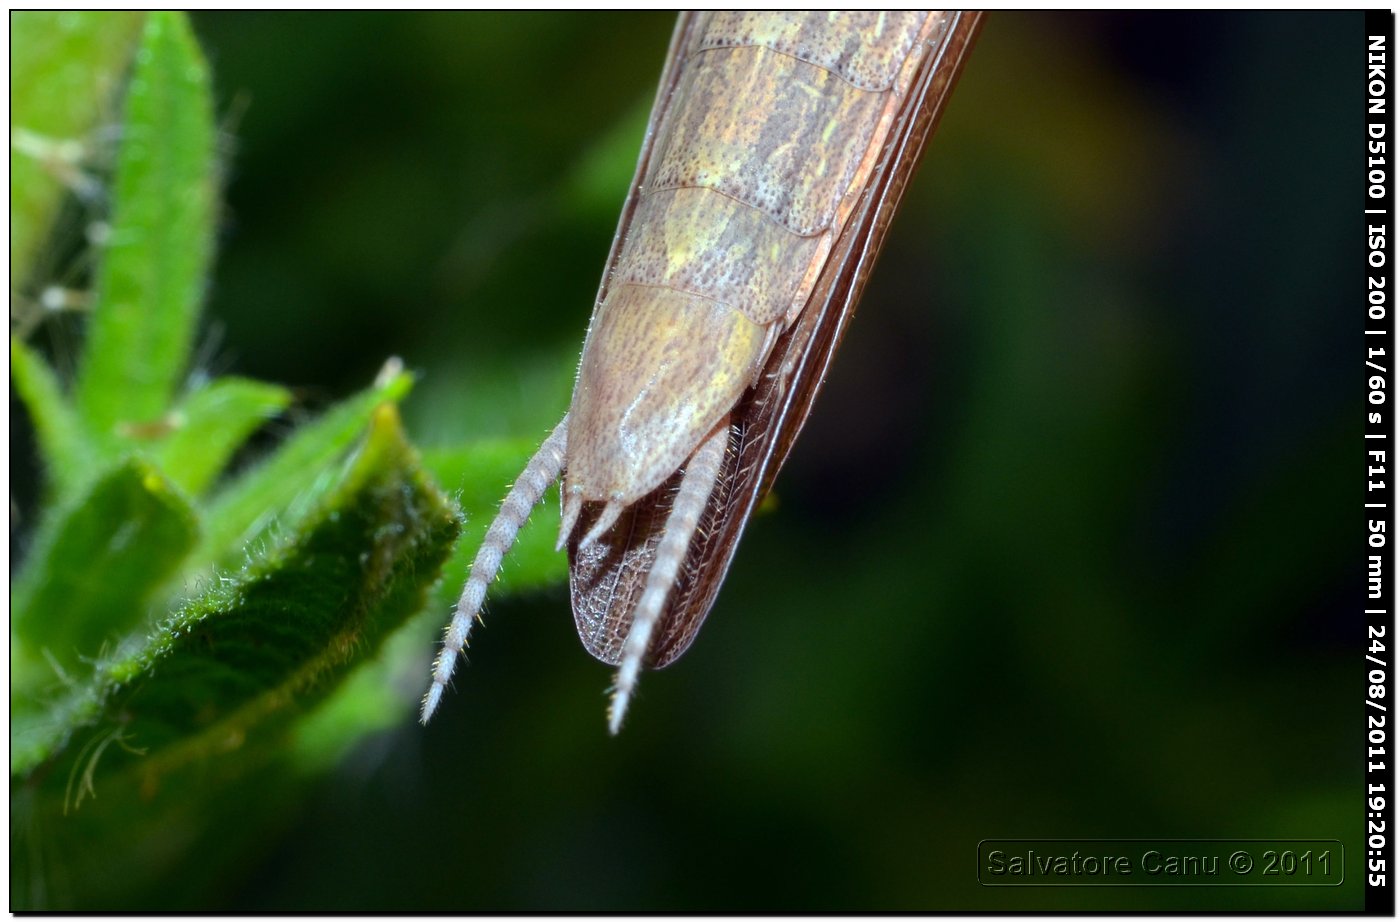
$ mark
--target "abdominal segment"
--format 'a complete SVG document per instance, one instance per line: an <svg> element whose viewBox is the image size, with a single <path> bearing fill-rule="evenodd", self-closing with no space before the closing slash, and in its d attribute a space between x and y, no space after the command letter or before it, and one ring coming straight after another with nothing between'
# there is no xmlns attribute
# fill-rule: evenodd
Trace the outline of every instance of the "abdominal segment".
<svg viewBox="0 0 1400 922"><path fill-rule="evenodd" d="M684 463L699 442L731 408L750 382L765 343L765 329L729 307L701 296L663 287L627 284L613 287L597 318L581 363L571 414L573 422L567 462L566 493L583 499L628 505L650 492Z"/></svg>

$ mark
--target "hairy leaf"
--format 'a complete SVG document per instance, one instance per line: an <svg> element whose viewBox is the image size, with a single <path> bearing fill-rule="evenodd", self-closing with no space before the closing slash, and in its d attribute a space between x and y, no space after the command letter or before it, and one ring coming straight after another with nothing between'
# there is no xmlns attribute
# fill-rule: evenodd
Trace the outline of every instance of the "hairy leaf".
<svg viewBox="0 0 1400 922"><path fill-rule="evenodd" d="M133 642L99 664L94 680L52 711L59 718L15 749L11 771L26 775L43 761L47 779L80 771L87 791L109 775L124 774L149 789L167 773L191 762L241 749L257 734L270 734L331 690L353 665L372 655L389 631L419 609L458 532L457 514L422 472L402 435L393 406L384 404L376 413L366 443L323 505L291 535L232 579L213 580L203 593L185 604L150 637ZM128 750L141 750L140 759L111 755L97 769L79 764L102 739L115 733ZM66 790L69 808L80 795Z"/></svg>
<svg viewBox="0 0 1400 922"><path fill-rule="evenodd" d="M166 411L186 366L211 256L216 208L214 129L205 63L184 16L176 13L153 13L147 18L128 91L113 195L111 233L98 270L95 304L77 387L77 403L99 440L119 444L121 436L158 421Z"/></svg>
<svg viewBox="0 0 1400 922"><path fill-rule="evenodd" d="M154 466L140 457L125 461L96 481L90 490L66 510L48 518L11 590L14 629L18 638L34 651L45 651L63 673L81 673L104 644L118 640L144 620L150 595L176 570L197 539L197 521L188 504Z"/></svg>
<svg viewBox="0 0 1400 922"><path fill-rule="evenodd" d="M214 563L232 564L243 547L261 538L276 520L294 519L312 507L333 483L330 466L356 441L380 404L399 402L412 386L412 376L399 370L397 362L390 362L373 386L341 403L313 422L299 428L276 452L238 476L211 498L205 518L205 536L191 566L199 567Z"/></svg>

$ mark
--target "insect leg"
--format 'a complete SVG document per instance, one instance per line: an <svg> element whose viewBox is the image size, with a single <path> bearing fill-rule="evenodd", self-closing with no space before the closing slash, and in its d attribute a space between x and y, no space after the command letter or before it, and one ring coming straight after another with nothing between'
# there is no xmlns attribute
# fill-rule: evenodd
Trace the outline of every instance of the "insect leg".
<svg viewBox="0 0 1400 922"><path fill-rule="evenodd" d="M698 524L717 481L729 440L730 426L728 417L699 447L688 462L663 530L647 580L623 646L622 660L617 675L609 711L609 730L613 735L619 731L654 629L686 555Z"/></svg>
<svg viewBox="0 0 1400 922"><path fill-rule="evenodd" d="M496 576L504 556L513 544L520 529L546 490L560 475L564 462L567 437L568 417L567 413L529 462L505 498L478 551L451 621L446 630L442 649L435 663L431 683L424 697L420 719L426 725L439 703L445 686L451 676L459 653L466 645L470 631L483 603L488 585Z"/></svg>

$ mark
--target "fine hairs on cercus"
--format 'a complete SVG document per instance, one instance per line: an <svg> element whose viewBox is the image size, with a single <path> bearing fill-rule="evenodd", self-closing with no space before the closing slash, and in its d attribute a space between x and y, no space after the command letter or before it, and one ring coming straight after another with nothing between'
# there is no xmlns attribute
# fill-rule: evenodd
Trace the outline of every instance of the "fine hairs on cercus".
<svg viewBox="0 0 1400 922"><path fill-rule="evenodd" d="M980 26L980 14L959 11L685 12L678 22L641 154L585 340L570 409L526 465L487 532L446 632L420 715L425 724L438 707L493 579L531 510L554 481L561 481L562 521L558 545L569 553L571 603L579 636L588 652L617 669L607 716L609 731L618 733L644 667L663 668L686 651L710 610L749 517L779 471L808 413L911 175Z"/></svg>

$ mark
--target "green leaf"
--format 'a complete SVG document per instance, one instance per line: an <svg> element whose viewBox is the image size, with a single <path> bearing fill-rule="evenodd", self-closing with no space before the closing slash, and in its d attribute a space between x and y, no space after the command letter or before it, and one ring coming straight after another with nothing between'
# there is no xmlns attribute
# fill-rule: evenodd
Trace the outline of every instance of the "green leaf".
<svg viewBox="0 0 1400 922"><path fill-rule="evenodd" d="M364 445L319 507L289 537L232 580L220 581L182 608L150 638L133 642L99 666L93 681L75 690L42 717L12 718L12 882L18 904L29 908L144 907L155 885L173 905L187 905L294 809L303 762L305 716L327 713L326 701L350 673L362 676L387 634L418 609L456 535L458 516L418 466L401 432L393 405L380 405ZM333 736L339 750L365 731L342 709L334 709L342 727L321 721L311 737ZM168 870L193 852L200 857L172 880Z"/></svg>
<svg viewBox="0 0 1400 922"><path fill-rule="evenodd" d="M10 176L10 271L12 284L24 282L41 244L47 236L67 186L78 180L88 137L103 118L134 49L145 14L137 12L62 11L15 11L10 14L11 141Z"/></svg>
<svg viewBox="0 0 1400 922"><path fill-rule="evenodd" d="M236 562L233 557L246 545L260 538L276 519L294 520L312 506L334 482L331 465L357 441L378 406L399 401L412 387L412 376L400 370L397 361L390 362L372 387L336 406L314 422L300 427L274 454L234 479L211 499L205 518L205 537L191 565L195 567Z"/></svg>
<svg viewBox="0 0 1400 922"><path fill-rule="evenodd" d="M171 414L171 433L159 442L155 455L161 467L181 488L194 495L203 493L223 468L236 449L262 424L285 409L291 401L291 393L282 387L242 378L226 377L212 382L188 394Z"/></svg>
<svg viewBox="0 0 1400 922"><path fill-rule="evenodd" d="M100 663L94 680L52 711L50 721L13 740L12 773L26 775L43 761L49 766L33 780L55 796L61 786L68 809L110 777L111 783L154 791L168 773L195 761L251 748L287 726L291 718L323 699L354 666L374 653L388 633L420 608L458 532L458 515L419 467L403 436L392 404L377 409L369 435L335 490L293 535L247 567L235 580L217 580L146 638ZM76 790L62 779L81 778ZM116 754L141 752L138 759Z"/></svg>
<svg viewBox="0 0 1400 922"><path fill-rule="evenodd" d="M66 496L87 475L91 458L90 449L85 432L53 371L43 358L16 337L11 337L11 374L15 390L29 412L49 479L49 488L55 497Z"/></svg>
<svg viewBox="0 0 1400 922"><path fill-rule="evenodd" d="M16 637L33 652L44 651L64 673L85 671L84 658L96 657L104 644L118 640L145 618L152 593L173 574L196 541L198 526L192 510L164 476L145 459L130 458L97 480L79 501L46 521L11 592Z"/></svg>
<svg viewBox="0 0 1400 922"><path fill-rule="evenodd" d="M164 415L186 365L212 254L216 209L215 138L206 67L185 17L177 13L152 13L147 19L128 92L114 189L111 237L98 268L95 304L76 392L78 406L99 440L112 442L123 427L152 423Z"/></svg>

